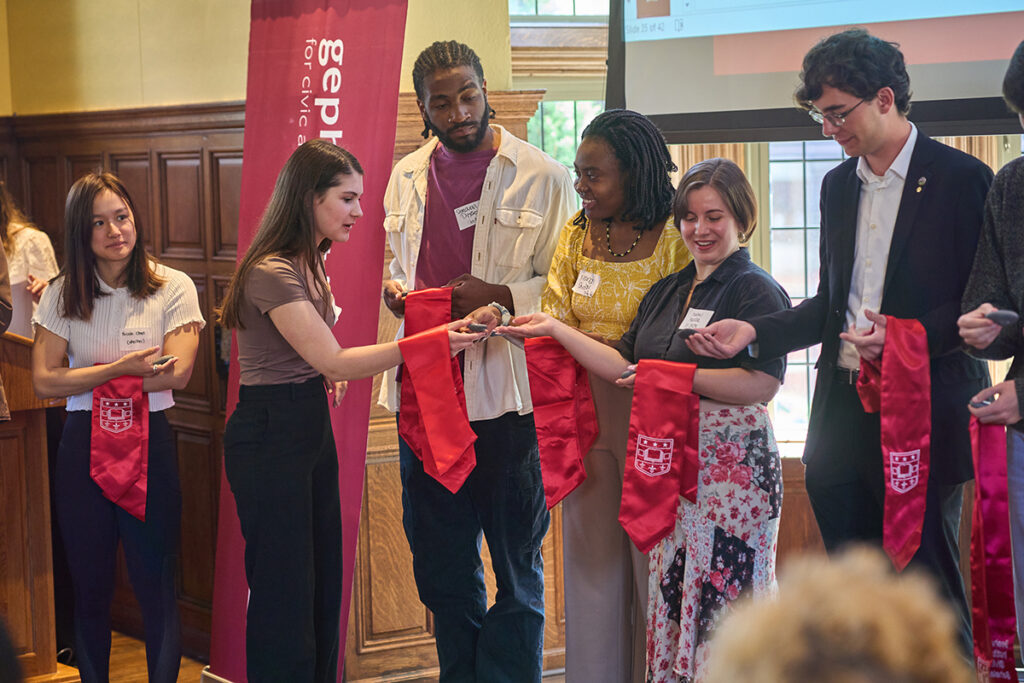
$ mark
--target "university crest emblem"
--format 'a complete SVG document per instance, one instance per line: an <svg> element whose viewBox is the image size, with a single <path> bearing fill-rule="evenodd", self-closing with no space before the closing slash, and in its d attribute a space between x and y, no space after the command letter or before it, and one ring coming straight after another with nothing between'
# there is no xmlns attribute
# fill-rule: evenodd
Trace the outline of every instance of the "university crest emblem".
<svg viewBox="0 0 1024 683"><path fill-rule="evenodd" d="M653 477L663 475L669 472L671 466L674 443L673 439L654 438L638 433L636 451L634 461L634 467L643 474Z"/></svg>
<svg viewBox="0 0 1024 683"><path fill-rule="evenodd" d="M890 452L890 486L896 493L903 494L913 489L919 483L920 463L920 449L907 452Z"/></svg>
<svg viewBox="0 0 1024 683"><path fill-rule="evenodd" d="M132 426L133 416L132 402L131 398L104 398L100 397L100 418L99 423L102 429L114 433L120 433L126 431Z"/></svg>

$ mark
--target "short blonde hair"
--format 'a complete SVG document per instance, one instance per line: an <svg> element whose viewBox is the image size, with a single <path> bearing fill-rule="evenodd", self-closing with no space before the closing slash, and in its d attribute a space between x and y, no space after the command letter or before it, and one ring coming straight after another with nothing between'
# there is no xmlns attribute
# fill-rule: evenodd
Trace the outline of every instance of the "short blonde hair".
<svg viewBox="0 0 1024 683"><path fill-rule="evenodd" d="M974 680L956 642L954 615L938 596L930 578L912 571L895 576L887 559L875 549L853 548L830 562L822 556L800 558L786 567L778 599L744 603L723 620L710 647L709 683L752 681L759 683L795 683L825 681L832 683L962 683Z"/></svg>

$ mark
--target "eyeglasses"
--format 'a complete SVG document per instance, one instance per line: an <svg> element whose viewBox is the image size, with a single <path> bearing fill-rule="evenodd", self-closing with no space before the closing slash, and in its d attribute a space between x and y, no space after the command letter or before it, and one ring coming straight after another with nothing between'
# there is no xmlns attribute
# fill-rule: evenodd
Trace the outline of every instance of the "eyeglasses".
<svg viewBox="0 0 1024 683"><path fill-rule="evenodd" d="M872 98L864 98L845 112L831 113L825 113L816 108L812 108L807 111L809 115L817 124L824 124L825 120L835 127L842 127L845 123L847 117L858 107L863 103Z"/></svg>

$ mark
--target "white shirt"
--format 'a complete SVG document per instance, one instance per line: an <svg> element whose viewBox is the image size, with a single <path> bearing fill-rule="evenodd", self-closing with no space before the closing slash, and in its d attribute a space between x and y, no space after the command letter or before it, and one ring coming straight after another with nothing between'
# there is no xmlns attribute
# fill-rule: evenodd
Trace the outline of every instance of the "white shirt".
<svg viewBox="0 0 1024 683"><path fill-rule="evenodd" d="M36 305L27 289L28 275L32 275L38 279L47 281L56 276L59 271L50 239L44 232L33 228L24 227L15 231L10 237L11 254L7 257L12 295L13 315L7 331L27 337L33 336L30 321L36 309Z"/></svg>
<svg viewBox="0 0 1024 683"><path fill-rule="evenodd" d="M135 299L126 287L112 289L99 278L100 290L108 295L96 297L90 321L64 318L63 313L63 277L53 282L44 292L31 324L41 326L67 341L67 352L71 368L89 367L97 363L112 363L132 351L162 345L166 334L184 325L195 322L205 325L199 306L196 288L191 278L179 271L157 263L155 273L165 279L165 284L155 293L145 299ZM175 404L170 390L149 393L149 412L165 410ZM68 397L67 411L92 411L92 390Z"/></svg>
<svg viewBox="0 0 1024 683"><path fill-rule="evenodd" d="M856 172L861 181L853 268L846 315L846 327L859 329L870 328L871 324L864 314L864 310L880 311L889 251L912 153L918 136L916 127L911 123L911 132L903 147L883 176L873 174L864 156L859 158ZM838 363L840 367L854 370L860 368L860 358L854 345L841 340Z"/></svg>
<svg viewBox="0 0 1024 683"><path fill-rule="evenodd" d="M568 170L549 156L495 124L491 126L501 134L498 150L486 170L473 241L471 275L489 283L506 285L510 288L516 315L539 312L541 295L561 229L575 209L574 191ZM469 421L493 419L512 411L527 415L532 409L524 352L498 337L472 346L464 352L464 385ZM434 138L398 162L393 170L384 199L386 235L394 257L390 264L391 278L405 285L416 282L416 270L422 236L428 167L438 139ZM398 394L394 368L386 373L379 396L379 404L394 412L398 409ZM404 327L399 330L397 338L404 337Z"/></svg>

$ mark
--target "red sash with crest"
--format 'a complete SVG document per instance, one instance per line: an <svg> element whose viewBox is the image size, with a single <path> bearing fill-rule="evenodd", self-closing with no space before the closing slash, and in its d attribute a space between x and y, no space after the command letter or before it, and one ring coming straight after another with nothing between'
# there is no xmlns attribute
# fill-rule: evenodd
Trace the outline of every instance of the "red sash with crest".
<svg viewBox="0 0 1024 683"><path fill-rule="evenodd" d="M142 389L143 377L126 375L111 380L94 388L91 421L90 476L100 488L104 496L140 520L145 521L147 488L149 411L148 396Z"/></svg>
<svg viewBox="0 0 1024 683"><path fill-rule="evenodd" d="M477 437L469 425L460 366L456 358L451 357L446 325L451 321L451 288L435 288L411 292L407 295L405 305L405 337L398 342L404 362L400 392L399 433L423 464L425 471L453 493L457 492L475 466L474 443Z"/></svg>
<svg viewBox="0 0 1024 683"><path fill-rule="evenodd" d="M1013 645L1016 627L1007 481L1006 431L1004 426L996 424L982 424L973 415L970 420L970 432L976 480L971 542L971 572L972 618L975 663L980 680L1016 680Z"/></svg>
<svg viewBox="0 0 1024 683"><path fill-rule="evenodd" d="M550 510L586 478L583 459L598 436L597 418L587 373L557 341L550 337L525 339L525 350L546 502Z"/></svg>
<svg viewBox="0 0 1024 683"><path fill-rule="evenodd" d="M866 413L880 412L881 440L885 485L883 528L883 546L897 570L903 570L919 548L925 512L930 459L931 407L930 363L926 333L920 322L912 319L906 320L887 316L886 338L880 362L861 359L857 390Z"/></svg>
<svg viewBox="0 0 1024 683"><path fill-rule="evenodd" d="M696 365L645 358L638 363L632 403L622 497L619 516L620 523L641 552L647 553L674 527L680 494L691 502L696 502L699 462L698 453L699 397L691 392Z"/></svg>

